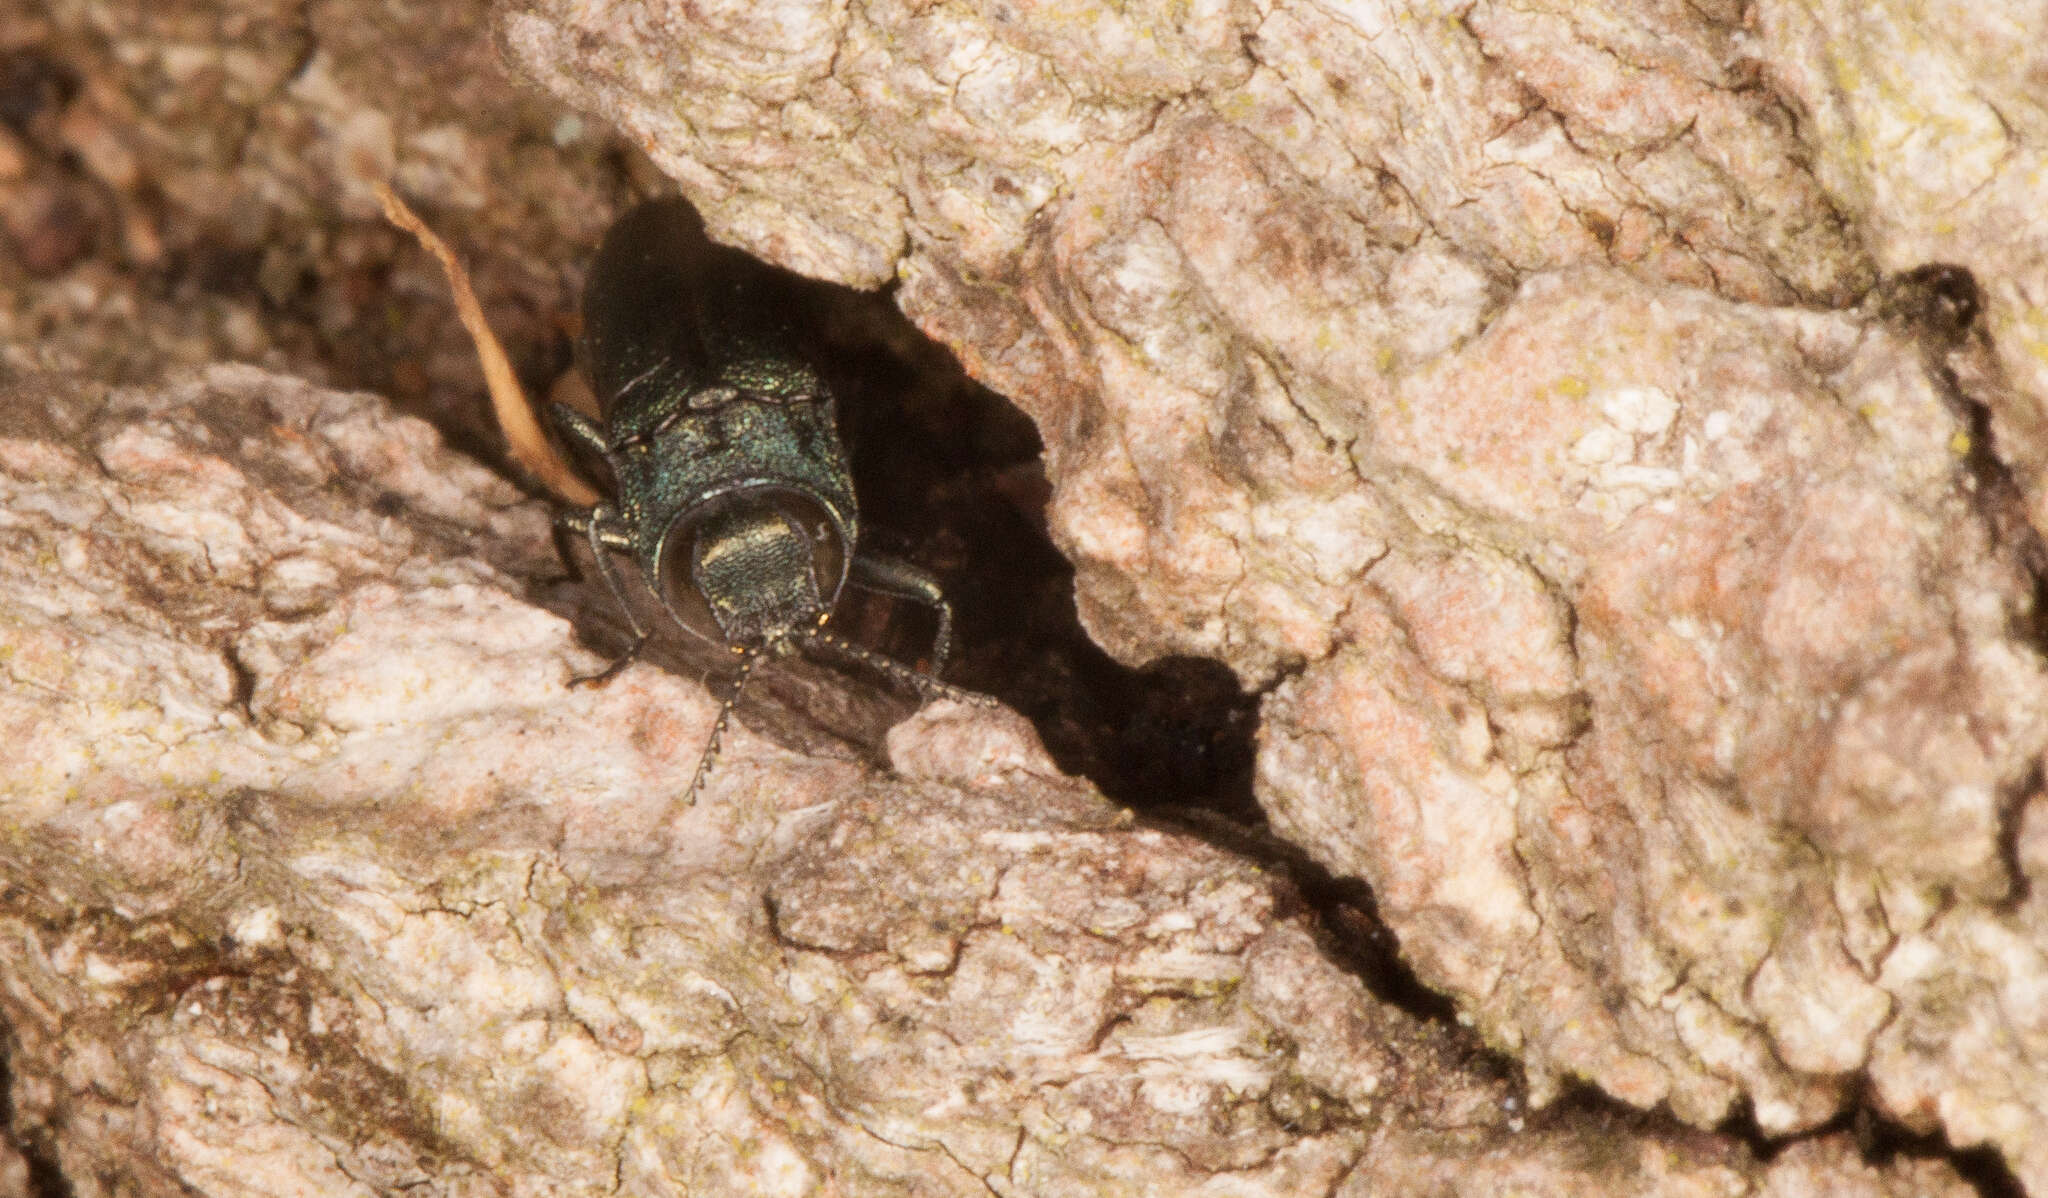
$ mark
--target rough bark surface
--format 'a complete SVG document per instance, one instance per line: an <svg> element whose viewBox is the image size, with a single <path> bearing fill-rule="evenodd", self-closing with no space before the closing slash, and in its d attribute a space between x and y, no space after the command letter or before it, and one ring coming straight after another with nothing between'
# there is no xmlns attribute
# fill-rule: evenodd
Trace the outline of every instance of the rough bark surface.
<svg viewBox="0 0 2048 1198"><path fill-rule="evenodd" d="M952 704L926 709L887 734L887 772L843 751L798 753L743 728L696 806L679 805L715 706L696 683L643 663L598 690L567 685L596 664L566 621L523 600L520 579L547 560L546 512L371 395L333 393L249 367L220 367L166 388L113 391L42 377L0 393L0 937L16 1123L82 1198L116 1194L1408 1194L1423 1192L1914 1195L1969 1192L1939 1161L1863 1165L1844 1136L1808 1140L1764 1165L1732 1142L1568 1107L1535 1116L1493 1063L1451 1033L1380 1003L1327 958L1289 887L1241 858L1133 820L1054 768L1016 716Z"/></svg>
<svg viewBox="0 0 2048 1198"><path fill-rule="evenodd" d="M524 369L537 370L553 351L549 327L591 247L625 199L612 133L509 78L488 42L486 0L395 0L368 6L342 0L43 0L0 6L0 367L77 373L109 382L150 382L172 367L249 360L339 386L374 389L489 448L475 359L434 266L381 218L372 186L388 179L428 213L467 255L482 302Z"/></svg>
<svg viewBox="0 0 2048 1198"><path fill-rule="evenodd" d="M1080 607L1093 635L1125 661L1203 654L1267 691L1258 788L1275 826L1336 872L1369 880L1416 970L1528 1068L1539 1102L1571 1076L1706 1127L1746 1104L1769 1134L1819 1126L1865 1088L1882 1115L2000 1150L2027 1186L2048 1193L2048 933L2039 773L2048 709L2034 606L2048 463L2048 273L2042 11L1850 3L1358 4L1244 0L1147 7L1028 3L580 4L509 0L498 27L509 57L547 87L635 133L729 237L800 269L866 285L899 278L904 309L1034 417L1045 440L1054 537L1076 563ZM1969 267L1983 303L1945 288L1929 261Z"/></svg>

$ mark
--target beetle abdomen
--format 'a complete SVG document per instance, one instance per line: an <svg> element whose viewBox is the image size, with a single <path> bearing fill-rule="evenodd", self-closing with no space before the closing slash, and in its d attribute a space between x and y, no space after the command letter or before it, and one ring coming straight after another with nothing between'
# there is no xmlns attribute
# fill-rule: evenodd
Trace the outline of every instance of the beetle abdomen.
<svg viewBox="0 0 2048 1198"><path fill-rule="evenodd" d="M710 240L696 211L680 197L646 202L617 221L608 232L591 267L583 295L583 361L606 424L618 434L645 433L693 395L723 390L771 400L823 395L824 386L809 361L800 332L810 307L807 281Z"/></svg>

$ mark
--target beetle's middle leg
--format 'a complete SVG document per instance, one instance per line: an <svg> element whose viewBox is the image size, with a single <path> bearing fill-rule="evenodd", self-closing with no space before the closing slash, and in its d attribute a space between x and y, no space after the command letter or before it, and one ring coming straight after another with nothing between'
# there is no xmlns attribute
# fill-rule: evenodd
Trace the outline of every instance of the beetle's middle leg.
<svg viewBox="0 0 2048 1198"><path fill-rule="evenodd" d="M627 650L596 674L573 678L570 685L593 686L606 682L638 657L650 634L641 624L627 596L623 581L609 553L613 549L632 549L632 539L617 525L615 514L608 504L599 504L589 509L561 511L555 518L558 527L586 538L598 572L626 617L635 637Z"/></svg>
<svg viewBox="0 0 2048 1198"><path fill-rule="evenodd" d="M942 673L952 648L952 611L937 579L926 571L903 560L882 555L856 552L851 559L849 581L863 589L925 604L936 612L937 628L932 649L931 675L935 677Z"/></svg>

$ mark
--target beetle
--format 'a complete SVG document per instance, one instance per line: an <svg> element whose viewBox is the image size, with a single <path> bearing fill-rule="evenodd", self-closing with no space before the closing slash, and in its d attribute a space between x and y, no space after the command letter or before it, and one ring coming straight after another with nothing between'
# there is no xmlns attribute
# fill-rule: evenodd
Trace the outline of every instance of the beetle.
<svg viewBox="0 0 2048 1198"><path fill-rule="evenodd" d="M763 657L801 649L859 664L931 698L991 701L937 680L951 649L952 610L937 580L923 569L862 547L856 501L832 393L804 351L805 280L710 240L688 201L673 198L644 202L611 225L590 268L582 300L581 364L599 403L597 421L561 403L551 413L565 439L604 462L613 478L612 498L559 513L557 527L587 541L599 574L626 615L635 639L623 655L579 684L602 684L637 655L650 635L630 603L612 552L627 554L641 580L679 627L729 648L739 672L723 701L685 800L692 803L713 766L732 709ZM847 585L927 605L937 615L929 675L826 631L833 608Z"/></svg>

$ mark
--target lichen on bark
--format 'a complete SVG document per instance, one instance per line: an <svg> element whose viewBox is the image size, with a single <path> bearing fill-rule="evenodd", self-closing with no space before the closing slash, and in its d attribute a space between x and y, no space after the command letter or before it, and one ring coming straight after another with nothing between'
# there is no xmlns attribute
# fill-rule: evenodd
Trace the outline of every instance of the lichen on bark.
<svg viewBox="0 0 2048 1198"><path fill-rule="evenodd" d="M1416 970L1529 1069L1540 1100L1570 1076L1709 1127L1744 1103L1771 1135L1822 1125L1861 1091L1884 1117L1999 1149L2028 1185L2048 1187L2042 1054L2013 995L2041 978L2032 867L2009 850L2033 805L2046 726L2034 604L2047 394L2030 330L2048 239L2037 204L2042 104L2023 81L2042 39L2024 18L1863 5L1201 5L1112 64L1146 16L1047 6L787 6L774 38L742 38L737 17L708 9L662 33L542 0L501 7L508 56L556 92L641 134L732 237L809 270L857 282L898 277L903 308L1033 416L1045 441L1053 537L1076 564L1079 610L1095 638L1127 663L1186 653L1221 659L1266 696L1258 792L1276 827L1337 873L1370 881ZM1961 331L1899 318L1930 262L1967 266L1982 297L1982 323ZM799 249L763 226L796 211L795 226L835 230ZM803 78L799 101L748 81Z"/></svg>
<svg viewBox="0 0 2048 1198"><path fill-rule="evenodd" d="M578 136L499 102L475 70L365 72L427 51L344 5L206 16L171 53L147 49L178 15L63 3L48 15L143 81L69 101L63 126L0 134L10 294L0 313L4 645L6 1009L18 1124L80 1192L1168 1192L1940 1192L1960 1185L1941 1162L1863 1163L1843 1136L1799 1139L1765 1165L1731 1139L1549 1100L1569 1077L1704 1128L1746 1108L1769 1137L1823 1126L1853 1097L1908 1129L1996 1147L2025 1186L2047 1188L2039 759L2048 728L2033 606L2043 521L2041 119L2035 29L1958 8L1631 3L1417 7L1227 0L1172 6L510 2L497 6L497 42L517 69L645 148L727 239L813 274L896 289L902 307L1029 413L1045 441L1051 534L1075 565L1082 618L1119 659L1207 656L1264 694L1257 787L1273 825L1336 875L1367 880L1415 972L1529 1077L1525 1094L1463 1036L1380 1003L1334 963L1289 886L1222 849L1129 819L1050 763L1013 717L933 708L871 743L904 710L817 672L749 715L704 804L675 803L714 707L696 680L638 668L596 693L563 685L594 662L524 585L549 565L544 512L372 399L233 367L110 394L35 366L130 378L231 354L331 360L350 293L393 249L323 213L364 216L378 175L534 247L594 237L604 191L556 176L561 203L490 204L481 146L534 170ZM129 267L204 251L207 219L354 264L300 298L291 251L262 247L264 300L180 299L70 268L65 203L98 187ZM1915 292L1932 261L1970 269L1982 320L1943 328ZM181 112L250 114L235 139L180 141ZM496 291L528 302L560 281L528 263ZM469 367L447 321L423 378ZM454 4L421 45L462 43Z"/></svg>

